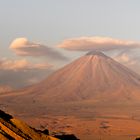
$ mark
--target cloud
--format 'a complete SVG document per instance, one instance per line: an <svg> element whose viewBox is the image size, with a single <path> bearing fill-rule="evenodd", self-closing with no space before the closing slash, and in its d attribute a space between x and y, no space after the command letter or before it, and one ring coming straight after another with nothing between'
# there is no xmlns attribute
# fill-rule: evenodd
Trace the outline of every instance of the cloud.
<svg viewBox="0 0 140 140"><path fill-rule="evenodd" d="M67 58L57 51L55 51L55 50L44 45L38 43L30 42L28 39L24 38L18 38L16 39L11 43L10 48L11 49L18 55L21 56L27 56L38 57L36 56L40 57L43 56L47 57L51 59L62 60L67 60Z"/></svg>
<svg viewBox="0 0 140 140"><path fill-rule="evenodd" d="M133 57L126 53L121 53L113 58L115 59L115 60L129 67L130 66L136 65L140 63L139 62L137 58Z"/></svg>
<svg viewBox="0 0 140 140"><path fill-rule="evenodd" d="M51 73L55 70L56 67L53 67L55 66L48 63L47 63L45 59L50 60L50 59L55 61L54 62L58 60L58 61L62 62L62 60L67 60L67 58L57 51L53 50L53 49L41 44L28 41L26 38L17 38L11 43L10 48L11 49L19 56L29 56L33 57L31 59L29 58L17 60L14 59L0 58L0 85L7 85L16 88L20 88L31 85L37 83L45 78ZM38 58L42 56L44 56L44 57L40 59Z"/></svg>
<svg viewBox="0 0 140 140"><path fill-rule="evenodd" d="M121 50L115 51L110 51L106 52L106 54L118 62L124 65L135 72L139 74L140 74L140 60L139 49L129 49L131 50L127 50L121 51L123 50L119 51Z"/></svg>
<svg viewBox="0 0 140 140"><path fill-rule="evenodd" d="M18 88L20 88L34 84L42 80L48 76L53 70L54 72L54 67L51 65L47 63L32 63L26 60L27 59L15 60L4 59L6 58L0 60L0 85L7 85L11 87Z"/></svg>
<svg viewBox="0 0 140 140"><path fill-rule="evenodd" d="M9 70L0 70L0 85L7 85L14 88L23 88L23 87L38 83L38 82L42 80L52 73L54 71L53 68L50 68L46 69L38 69L26 70L26 71L22 69L17 70L19 71Z"/></svg>
<svg viewBox="0 0 140 140"><path fill-rule="evenodd" d="M26 59L16 60L1 59L0 62L0 70L11 70L16 71L21 70L25 70L40 69L47 69L53 66L47 63L44 63L34 64L27 61Z"/></svg>
<svg viewBox="0 0 140 140"><path fill-rule="evenodd" d="M95 51L93 50L98 51L105 51L117 49L125 49L140 48L140 42L124 40L109 38L111 37L100 37L94 36L96 37L82 37L70 39L64 40L60 45L59 43L58 47L61 48L73 51L92 51L90 50Z"/></svg>

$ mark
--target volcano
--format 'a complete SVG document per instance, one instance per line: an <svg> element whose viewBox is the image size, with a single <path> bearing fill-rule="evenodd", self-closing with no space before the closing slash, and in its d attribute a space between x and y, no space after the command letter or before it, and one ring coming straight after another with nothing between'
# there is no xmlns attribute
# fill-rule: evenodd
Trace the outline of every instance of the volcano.
<svg viewBox="0 0 140 140"><path fill-rule="evenodd" d="M110 99L119 100L124 100L139 99L140 97L140 76L126 67L117 62L116 61L100 52L90 52L71 63L65 66L51 75L46 79L41 82L40 83L17 92L17 94L15 93L13 94L27 98L36 99L40 101L51 102L69 102L73 101L92 100L96 100L100 101L105 100L112 100Z"/></svg>
<svg viewBox="0 0 140 140"><path fill-rule="evenodd" d="M130 101L140 101L140 76L126 67L117 62L111 58L100 52L90 52L76 60L50 75L49 77L38 84L32 86L10 94L3 95L4 98L10 97L10 101L14 100L15 101L19 101L21 100L25 102L29 101L35 101L43 103L55 103L83 101L91 101L98 102L107 101L111 102L123 101L121 102Z"/></svg>

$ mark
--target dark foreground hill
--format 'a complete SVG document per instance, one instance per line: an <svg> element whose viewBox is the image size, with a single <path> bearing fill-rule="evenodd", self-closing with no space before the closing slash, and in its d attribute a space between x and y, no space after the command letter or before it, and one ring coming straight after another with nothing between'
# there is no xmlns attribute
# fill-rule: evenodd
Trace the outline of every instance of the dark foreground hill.
<svg viewBox="0 0 140 140"><path fill-rule="evenodd" d="M58 139L45 134L44 133L33 128L29 126L25 123L19 120L12 117L11 115L7 114L4 112L0 110L0 140L60 140Z"/></svg>
<svg viewBox="0 0 140 140"><path fill-rule="evenodd" d="M42 130L37 130L29 126L25 123L19 120L14 118L10 115L1 110L0 111L0 140L61 140L59 139L64 140L78 140L75 136L71 134L72 135L63 135L57 134L55 137L49 136L49 132L48 130L40 131ZM56 137L58 138L55 138Z"/></svg>

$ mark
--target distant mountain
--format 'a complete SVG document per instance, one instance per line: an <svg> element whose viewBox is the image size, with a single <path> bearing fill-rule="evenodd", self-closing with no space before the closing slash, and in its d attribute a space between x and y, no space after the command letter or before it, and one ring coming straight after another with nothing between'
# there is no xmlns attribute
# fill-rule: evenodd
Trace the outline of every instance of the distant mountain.
<svg viewBox="0 0 140 140"><path fill-rule="evenodd" d="M38 84L26 88L18 91L1 96L5 99L8 99L20 102L21 101L26 102L24 101L35 102L35 101L43 103L50 103L78 101L93 100L94 102L111 101L120 101L124 102L128 100L136 100L140 101L140 76L131 70L117 62L116 61L100 52L90 52L83 56L50 75L46 80L44 80Z"/></svg>
<svg viewBox="0 0 140 140"><path fill-rule="evenodd" d="M65 66L51 75L45 80L40 83L25 89L20 92L17 92L17 95L21 93L22 99L26 98L35 99L42 102L49 102L53 103L60 102L65 102L78 101L89 100L100 101L105 100L120 101L140 99L140 76L126 67L117 62L116 61L100 52L90 52L70 64Z"/></svg>

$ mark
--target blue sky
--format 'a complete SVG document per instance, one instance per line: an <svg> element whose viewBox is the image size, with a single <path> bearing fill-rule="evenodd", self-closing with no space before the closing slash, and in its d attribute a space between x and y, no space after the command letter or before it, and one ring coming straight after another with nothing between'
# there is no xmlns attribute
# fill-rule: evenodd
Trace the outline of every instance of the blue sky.
<svg viewBox="0 0 140 140"><path fill-rule="evenodd" d="M71 1L61 0L58 1L54 0L21 0L23 1L15 0L10 1L8 0L0 0L0 28L1 34L0 32L1 39L0 43L1 47L8 47L8 44L14 39L18 37L26 37L32 40L39 41L47 44L52 45L56 44L64 39L69 38L81 36L92 36L96 35L101 36L108 36L123 39L140 40L140 29L139 31L140 20L139 15L140 11L139 4L140 6L140 1L136 0L119 0L115 1L111 0L69 0Z"/></svg>
<svg viewBox="0 0 140 140"><path fill-rule="evenodd" d="M40 43L56 50L56 46L64 40L71 38L97 36L102 36L114 38L119 39L125 39L129 40L140 41L140 29L139 31L140 24L140 20L139 16L140 10L140 0L78 0L24 0L0 0L0 59L4 57L11 59L26 59L32 61L50 61L44 57L42 58L34 59L33 57L19 56L13 52L9 48L11 42L17 38L23 37L28 39L36 43ZM69 55L69 57L75 57L79 52L67 52L62 49L57 50L64 55ZM127 59L126 58L126 54L123 54L123 58ZM135 52L132 54L136 54ZM61 62L57 62L58 64Z"/></svg>

